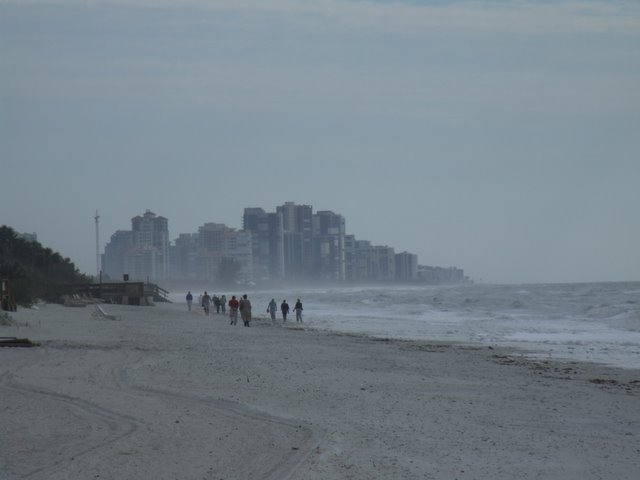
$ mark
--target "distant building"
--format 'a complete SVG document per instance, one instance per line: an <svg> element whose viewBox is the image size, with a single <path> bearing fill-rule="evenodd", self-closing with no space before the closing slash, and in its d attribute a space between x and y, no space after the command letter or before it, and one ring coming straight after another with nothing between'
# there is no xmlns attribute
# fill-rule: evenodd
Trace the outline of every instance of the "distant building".
<svg viewBox="0 0 640 480"><path fill-rule="evenodd" d="M169 240L168 219L158 215L148 210L141 216L132 217L132 238L134 247L125 254L124 259L126 273L129 273L130 279L144 280L148 279L159 280L169 278Z"/></svg>
<svg viewBox="0 0 640 480"><path fill-rule="evenodd" d="M253 264L251 232L228 227L224 224L209 222L199 227L198 232L193 234L185 233L179 235L174 245L170 247L171 267L171 278L179 280L224 281L239 281L248 282L253 280ZM225 278L231 274L236 278Z"/></svg>
<svg viewBox="0 0 640 480"><path fill-rule="evenodd" d="M159 280L169 278L169 241L168 220L164 217L159 216L148 210L141 216L133 217L131 221L132 225L131 231L118 231L112 236L110 241L105 247L105 252L102 256L102 271L111 278L122 278L126 273L131 281L138 280Z"/></svg>
<svg viewBox="0 0 640 480"><path fill-rule="evenodd" d="M440 284L459 283L467 280L464 276L464 271L455 267L446 267L448 268L419 265L418 268L418 281L430 284Z"/></svg>
<svg viewBox="0 0 640 480"><path fill-rule="evenodd" d="M196 233L183 233L178 236L173 245L170 246L170 274L171 278L186 280L198 278L197 271L199 243L199 235Z"/></svg>
<svg viewBox="0 0 640 480"><path fill-rule="evenodd" d="M218 275L218 267L225 255L225 248L226 242L225 240L227 227L223 224L213 223L206 223L198 229L198 253L196 265L199 279L215 280Z"/></svg>
<svg viewBox="0 0 640 480"><path fill-rule="evenodd" d="M313 264L313 243L314 239L313 222L313 208L309 205L297 205L292 202L288 202L276 208L276 213L281 214L283 222L284 248L283 248L285 276L289 279L294 279L309 278L312 276Z"/></svg>
<svg viewBox="0 0 640 480"><path fill-rule="evenodd" d="M252 234L248 231L244 230L237 231L233 229L227 237L227 242L225 248L225 260L230 260L236 263L239 268L236 280L246 283L254 281L253 266Z"/></svg>
<svg viewBox="0 0 640 480"><path fill-rule="evenodd" d="M345 279L348 281L353 281L357 279L356 274L356 239L354 235L345 235L344 239L345 249Z"/></svg>
<svg viewBox="0 0 640 480"><path fill-rule="evenodd" d="M395 281L395 252L392 247L384 246L375 246L374 249L376 257L376 261L377 271L374 277L377 280L387 282Z"/></svg>
<svg viewBox="0 0 640 480"><path fill-rule="evenodd" d="M124 274L129 272L125 268L124 258L127 252L134 248L132 231L118 230L111 236L110 240L105 246L104 253L101 257L101 268L103 273L109 277L119 280L122 279Z"/></svg>
<svg viewBox="0 0 640 480"><path fill-rule="evenodd" d="M243 226L244 230L251 232L252 244L253 274L258 281L279 280L284 278L284 231L282 213L267 213L261 208L245 208L243 218Z"/></svg>
<svg viewBox="0 0 640 480"><path fill-rule="evenodd" d="M37 242L37 234L35 233L17 233L17 237L30 242Z"/></svg>
<svg viewBox="0 0 640 480"><path fill-rule="evenodd" d="M395 279L399 281L415 281L418 277L418 256L407 252L403 252L395 255Z"/></svg>
<svg viewBox="0 0 640 480"><path fill-rule="evenodd" d="M386 246L378 246L372 245L370 241L347 238L347 252L350 259L348 269L351 281L359 281L390 282L395 280L395 272L396 268L395 259L395 253L393 248Z"/></svg>
<svg viewBox="0 0 640 480"><path fill-rule="evenodd" d="M172 246L169 241L168 220L148 210L142 215L132 218L132 229L128 231L116 231L106 245L102 257L102 271L113 279L128 274L131 281L151 279L155 281L170 278L181 280L263 282L299 281L314 280L344 282L389 282L452 283L468 281L462 270L455 267L444 268L418 265L418 256L408 252L395 253L394 247L376 245L347 233L345 217L328 210L314 212L312 206L286 202L271 213L257 207L245 208L242 219L243 230L238 230L219 223L206 223L199 227L197 233L181 233Z"/></svg>
<svg viewBox="0 0 640 480"><path fill-rule="evenodd" d="M331 280L344 281L346 277L345 252L345 220L343 216L330 211L319 211L313 217L313 243L314 275L318 278L325 280Z"/></svg>
<svg viewBox="0 0 640 480"><path fill-rule="evenodd" d="M238 231L223 224L213 223L206 223L198 230L198 253L196 259L196 269L198 278L209 280L232 280L253 281L253 259L252 236L251 232L244 230ZM237 279L225 279L222 270L225 263L231 262L237 265Z"/></svg>
<svg viewBox="0 0 640 480"><path fill-rule="evenodd" d="M373 277L373 272L378 270L373 266L376 262L375 253L370 241L364 240L354 240L353 257L353 279L358 281L367 280Z"/></svg>

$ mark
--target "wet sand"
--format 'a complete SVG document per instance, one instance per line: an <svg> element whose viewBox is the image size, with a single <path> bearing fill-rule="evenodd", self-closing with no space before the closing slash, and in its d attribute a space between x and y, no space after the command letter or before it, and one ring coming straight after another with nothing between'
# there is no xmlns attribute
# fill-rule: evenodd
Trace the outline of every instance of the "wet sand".
<svg viewBox="0 0 640 480"><path fill-rule="evenodd" d="M229 325L227 316L188 312L182 304L147 307L104 306L107 312L121 317L120 321L93 318L92 307L78 308L49 305L10 314L13 325L0 326L0 336L26 337L41 344L34 348L0 348L0 478L59 479L448 479L632 479L640 470L640 372L580 363L549 362L526 359L522 353L479 346L377 339L313 331L309 328L257 318L250 328Z"/></svg>

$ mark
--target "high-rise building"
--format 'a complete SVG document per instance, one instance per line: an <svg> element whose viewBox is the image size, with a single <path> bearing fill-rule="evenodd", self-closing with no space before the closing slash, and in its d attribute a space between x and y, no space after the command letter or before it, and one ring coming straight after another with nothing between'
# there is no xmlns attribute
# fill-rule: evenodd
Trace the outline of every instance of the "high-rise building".
<svg viewBox="0 0 640 480"><path fill-rule="evenodd" d="M402 281L413 281L417 280L418 270L418 256L407 252L403 252L395 255L395 279Z"/></svg>
<svg viewBox="0 0 640 480"><path fill-rule="evenodd" d="M131 219L133 248L126 252L124 256L124 265L125 273L128 273L131 279L145 280L150 279L156 280L169 278L169 240L168 221L165 217L159 216L147 209L142 216L137 216Z"/></svg>
<svg viewBox="0 0 640 480"><path fill-rule="evenodd" d="M391 281L395 280L395 252L392 247L384 246L375 246L374 248L377 259L378 269L376 280L383 281Z"/></svg>
<svg viewBox="0 0 640 480"><path fill-rule="evenodd" d="M131 219L132 229L116 231L105 246L104 253L101 257L102 271L108 276L114 279L121 279L126 274L130 280L159 280L169 278L170 272L168 220L164 217L156 215L147 209L142 216L136 216Z"/></svg>
<svg viewBox="0 0 640 480"><path fill-rule="evenodd" d="M227 239L224 261L230 261L234 263L238 266L238 270L236 274L236 280L246 283L254 281L253 268L252 236L250 231L243 230L237 231L233 229L227 237Z"/></svg>
<svg viewBox="0 0 640 480"><path fill-rule="evenodd" d="M345 247L345 279L348 281L352 281L357 280L356 271L356 239L354 235L345 235L344 239Z"/></svg>
<svg viewBox="0 0 640 480"><path fill-rule="evenodd" d="M142 216L136 216L131 219L134 245L139 246L153 246L161 250L165 249L169 242L168 220L165 217L159 216L147 209Z"/></svg>
<svg viewBox="0 0 640 480"><path fill-rule="evenodd" d="M353 276L355 280L381 282L391 281L395 279L395 253L393 248L386 246L376 246L365 240L355 240L353 251Z"/></svg>
<svg viewBox="0 0 640 480"><path fill-rule="evenodd" d="M292 202L288 202L276 208L276 212L282 215L283 222L284 240L283 257L284 255L284 271L288 279L293 279L310 278L313 267L313 240L314 236L313 227L313 208L309 205L297 205Z"/></svg>
<svg viewBox="0 0 640 480"><path fill-rule="evenodd" d="M105 245L104 252L101 257L101 267L102 271L105 275L114 279L121 280L127 271L125 271L124 258L125 254L134 247L132 231L126 230L118 230L110 237L110 241Z"/></svg>
<svg viewBox="0 0 640 480"><path fill-rule="evenodd" d="M354 250L353 273L355 280L368 280L372 278L377 271L377 263L375 255L374 247L372 247L371 242L366 240L354 240Z"/></svg>
<svg viewBox="0 0 640 480"><path fill-rule="evenodd" d="M253 270L252 233L246 230L238 231L223 224L215 223L206 223L199 228L198 235L197 277L202 279L213 280L234 281L238 280L247 281L253 281ZM230 276L237 278L223 278Z"/></svg>
<svg viewBox="0 0 640 480"><path fill-rule="evenodd" d="M224 224L210 222L200 226L197 233L189 234L180 234L174 245L170 247L171 257L171 277L179 280L190 279L205 281L217 281L229 283L238 281L247 282L253 281L252 243L251 232L228 227Z"/></svg>
<svg viewBox="0 0 640 480"><path fill-rule="evenodd" d="M245 208L243 218L243 228L251 233L252 244L253 274L258 281L273 280L282 280L285 274L284 265L284 236L282 214L278 213L267 213L261 208Z"/></svg>
<svg viewBox="0 0 640 480"><path fill-rule="evenodd" d="M171 277L177 279L197 279L198 234L194 233L184 233L179 235L175 241L175 245L170 246L170 269Z"/></svg>
<svg viewBox="0 0 640 480"><path fill-rule="evenodd" d="M345 252L345 220L343 216L330 211L319 211L313 217L313 227L314 235L313 240L314 262L314 271L315 275L322 279L344 281L346 277Z"/></svg>
<svg viewBox="0 0 640 480"><path fill-rule="evenodd" d="M346 223L343 216L327 210L314 213L311 205L298 205L287 201L270 214L261 208L244 208L243 229L238 230L219 223L206 223L199 228L197 233L180 234L172 246L169 241L168 220L146 209L144 215L132 217L132 231L116 231L106 245L101 259L103 272L114 279L127 274L131 280L160 280L170 278L186 280L264 282L277 280L369 281L376 282L397 280L438 282L453 281L463 277L462 270L417 266L417 255L403 252L396 255L393 247L377 246L346 233Z"/></svg>

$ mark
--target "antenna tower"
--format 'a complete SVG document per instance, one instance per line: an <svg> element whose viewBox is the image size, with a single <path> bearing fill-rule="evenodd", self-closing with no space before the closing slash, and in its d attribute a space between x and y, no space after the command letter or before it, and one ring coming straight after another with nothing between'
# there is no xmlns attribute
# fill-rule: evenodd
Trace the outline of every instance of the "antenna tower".
<svg viewBox="0 0 640 480"><path fill-rule="evenodd" d="M97 210L96 209L95 218L94 216L95 222L96 247L96 278L99 278L101 269L100 266L100 261L99 238L99 219L100 217Z"/></svg>

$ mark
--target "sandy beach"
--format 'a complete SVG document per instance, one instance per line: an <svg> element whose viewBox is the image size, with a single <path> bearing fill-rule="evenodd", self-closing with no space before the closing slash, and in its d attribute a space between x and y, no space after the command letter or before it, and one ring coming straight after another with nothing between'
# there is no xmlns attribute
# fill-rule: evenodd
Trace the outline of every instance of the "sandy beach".
<svg viewBox="0 0 640 480"><path fill-rule="evenodd" d="M117 320L94 318L93 307L80 308L46 305L10 314L10 325L0 326L0 336L25 337L41 344L33 348L0 348L0 479L314 479L633 479L640 471L640 372L583 363L566 363L528 359L520 352L470 345L376 339L314 331L312 325L274 324L265 318L254 320L251 328L229 325L226 315L205 316L199 309L188 312L183 304L150 307L104 306Z"/></svg>

